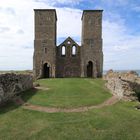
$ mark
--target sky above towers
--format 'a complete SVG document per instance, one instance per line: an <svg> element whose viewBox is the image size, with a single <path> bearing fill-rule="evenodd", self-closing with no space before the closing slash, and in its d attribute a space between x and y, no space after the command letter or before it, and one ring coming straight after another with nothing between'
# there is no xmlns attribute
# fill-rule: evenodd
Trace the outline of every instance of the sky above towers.
<svg viewBox="0 0 140 140"><path fill-rule="evenodd" d="M70 35L76 42L80 44L81 40L81 22L82 10L87 9L103 9L103 37L104 65L104 69L140 69L140 0L77 0L0 0L0 70L17 70L32 69L32 61L34 45L34 13L33 9L37 9L41 8L46 9L51 8L56 9L58 18L57 25L57 43L60 43Z"/></svg>

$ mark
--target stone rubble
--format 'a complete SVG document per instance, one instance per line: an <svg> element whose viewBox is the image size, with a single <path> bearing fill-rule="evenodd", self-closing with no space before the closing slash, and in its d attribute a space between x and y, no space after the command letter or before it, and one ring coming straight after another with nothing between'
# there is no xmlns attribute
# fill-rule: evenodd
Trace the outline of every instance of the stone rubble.
<svg viewBox="0 0 140 140"><path fill-rule="evenodd" d="M114 72L113 70L109 70L105 76L104 77L105 80L107 81L106 86L111 92L112 94L116 95L121 99L129 101L139 100L138 94L140 94L140 78L136 72L135 71L123 72L119 73L121 72Z"/></svg>
<svg viewBox="0 0 140 140"><path fill-rule="evenodd" d="M20 93L33 87L33 77L31 75L27 74L18 74L10 73L6 73L4 74L0 74L0 104L1 104L9 100L16 95L19 95Z"/></svg>

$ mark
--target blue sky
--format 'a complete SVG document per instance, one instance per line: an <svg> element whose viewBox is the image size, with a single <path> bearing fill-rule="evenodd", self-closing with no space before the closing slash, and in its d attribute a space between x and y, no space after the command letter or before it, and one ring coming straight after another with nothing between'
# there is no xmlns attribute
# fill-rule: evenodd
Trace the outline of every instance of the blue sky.
<svg viewBox="0 0 140 140"><path fill-rule="evenodd" d="M41 8L45 9L56 9L57 13L58 20L57 25L57 42L60 43L69 36L73 37L80 45L81 37L81 22L82 10L87 9L103 9L103 35L104 67L105 70L112 69L120 69L118 70L127 69L140 69L140 0L0 0L0 63L0 70L19 70L32 69L32 60L34 48L33 44L34 40L34 13L33 9L37 9Z"/></svg>

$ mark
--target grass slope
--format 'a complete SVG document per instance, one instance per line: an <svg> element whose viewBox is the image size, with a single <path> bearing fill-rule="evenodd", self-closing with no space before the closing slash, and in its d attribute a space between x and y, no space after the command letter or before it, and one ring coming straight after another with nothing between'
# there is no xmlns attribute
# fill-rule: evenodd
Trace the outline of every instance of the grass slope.
<svg viewBox="0 0 140 140"><path fill-rule="evenodd" d="M28 102L39 105L45 106L58 107L67 108L83 106L87 106L99 104L101 103L110 97L112 96L104 86L104 81L101 79L96 79L76 78L64 78L62 79L47 79L37 81L41 84L41 86L50 88L46 91L41 90L37 91L36 90L36 94L34 94L34 91L28 91L28 93L26 92L27 93L23 95L23 99L26 100L29 98ZM29 97L32 96L31 98Z"/></svg>
<svg viewBox="0 0 140 140"><path fill-rule="evenodd" d="M23 109L21 106L17 106L11 103L8 104L4 107L0 107L0 140L140 140L140 134L139 132L140 128L140 111L135 110L134 106L139 103L135 102L119 102L116 104L111 106L105 107L98 109L94 109L87 112L77 113L47 113ZM104 91L102 94L105 92L103 87L103 83L100 79L96 80L88 79L77 79L77 82L80 83L87 82L85 85L88 86L91 81L92 84L88 87L93 86L93 88L90 88L88 95L90 94L90 90L98 89L96 95L100 91ZM51 89L54 87L59 87L63 83L62 79L56 81L50 79L50 81L41 80L40 83L44 86L48 85ZM32 96L26 96L26 100L33 100L34 95L32 92ZM72 82L68 82L67 79L64 79L65 82L72 83L72 86L76 84L71 78L70 81ZM79 101L78 105L83 105L84 101ZM74 105L73 99L70 98L71 104ZM67 92L68 97L72 96L74 95L69 95L68 90ZM61 96L65 95L60 92ZM53 91L53 94L58 94ZM101 97L100 92L98 97ZM84 90L84 86L83 88L82 92ZM73 90L70 88L71 92ZM85 98L85 95L82 96ZM76 95L79 93L75 93ZM65 103L64 101L63 107ZM61 105L57 103L57 105ZM70 102L67 107L69 106ZM84 94L84 92L81 93ZM89 98L86 99L89 100ZM95 96L90 96L93 97Z"/></svg>
<svg viewBox="0 0 140 140"><path fill-rule="evenodd" d="M135 110L133 106L137 103L127 102L121 102L109 107L105 107L100 109L95 109L88 112L78 113L54 113L50 114L41 112L26 110L20 107L12 106L10 105L0 110L0 140L57 140L139 140L140 136L139 129L140 131L140 111Z"/></svg>

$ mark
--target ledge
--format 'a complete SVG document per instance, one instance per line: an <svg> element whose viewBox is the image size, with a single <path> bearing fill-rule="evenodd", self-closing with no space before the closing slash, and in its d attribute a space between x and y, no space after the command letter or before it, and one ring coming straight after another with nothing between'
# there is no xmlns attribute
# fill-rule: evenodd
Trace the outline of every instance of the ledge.
<svg viewBox="0 0 140 140"><path fill-rule="evenodd" d="M103 12L103 10L83 10L83 12L81 20L83 19L83 16L85 12Z"/></svg>
<svg viewBox="0 0 140 140"><path fill-rule="evenodd" d="M55 9L34 9L35 13L37 11L52 11L53 12L54 10L56 19L57 21L57 14Z"/></svg>

